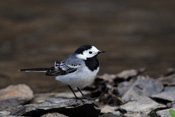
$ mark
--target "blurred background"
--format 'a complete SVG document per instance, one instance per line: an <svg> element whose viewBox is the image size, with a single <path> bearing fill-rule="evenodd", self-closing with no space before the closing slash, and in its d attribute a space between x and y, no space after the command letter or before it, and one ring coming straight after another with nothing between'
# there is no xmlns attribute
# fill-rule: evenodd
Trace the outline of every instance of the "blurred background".
<svg viewBox="0 0 175 117"><path fill-rule="evenodd" d="M80 45L87 44L91 44L102 50L106 50L107 52L99 57L101 65L101 69L99 74L110 73L115 74L127 69L138 69L143 67L147 69L146 73L152 77L158 77L162 74L166 73L167 69L175 66L175 0L161 0L157 1L139 0L90 0L86 1L78 0L69 1L63 0L32 0L28 1L20 0L7 0L3 1L0 1L0 89L11 84L15 84L24 83L28 85L33 89L35 93L42 92L46 92L57 84L59 86L58 90L62 90L65 89L65 85L55 82L55 78L46 76L41 73L22 73L17 70L22 68L43 67L52 67L55 60L59 61L65 59L63 58L76 50Z"/></svg>

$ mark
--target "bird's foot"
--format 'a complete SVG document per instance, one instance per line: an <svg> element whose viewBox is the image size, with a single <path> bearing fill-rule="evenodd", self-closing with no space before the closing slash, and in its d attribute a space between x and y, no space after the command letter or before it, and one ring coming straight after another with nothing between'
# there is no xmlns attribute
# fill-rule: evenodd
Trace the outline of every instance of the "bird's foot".
<svg viewBox="0 0 175 117"><path fill-rule="evenodd" d="M85 103L84 98L75 97L76 102L79 100L84 103Z"/></svg>

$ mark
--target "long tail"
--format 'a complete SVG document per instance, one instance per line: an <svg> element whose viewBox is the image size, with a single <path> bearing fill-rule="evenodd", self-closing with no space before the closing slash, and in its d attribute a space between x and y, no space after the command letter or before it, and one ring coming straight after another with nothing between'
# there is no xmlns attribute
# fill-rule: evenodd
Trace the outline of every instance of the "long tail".
<svg viewBox="0 0 175 117"><path fill-rule="evenodd" d="M52 68L30 68L28 69L20 69L21 72L46 72Z"/></svg>

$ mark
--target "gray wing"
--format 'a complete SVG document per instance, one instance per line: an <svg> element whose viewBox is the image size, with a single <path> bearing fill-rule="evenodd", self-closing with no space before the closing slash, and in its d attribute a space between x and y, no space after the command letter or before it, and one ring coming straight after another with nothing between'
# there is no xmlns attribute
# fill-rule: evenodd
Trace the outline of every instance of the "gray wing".
<svg viewBox="0 0 175 117"><path fill-rule="evenodd" d="M68 56L65 60L58 63L56 60L55 64L54 67L53 67L49 70L46 72L46 75L52 76L65 75L69 73L73 73L74 72L81 66L82 62L82 60L78 59L73 55L69 55L71 56Z"/></svg>

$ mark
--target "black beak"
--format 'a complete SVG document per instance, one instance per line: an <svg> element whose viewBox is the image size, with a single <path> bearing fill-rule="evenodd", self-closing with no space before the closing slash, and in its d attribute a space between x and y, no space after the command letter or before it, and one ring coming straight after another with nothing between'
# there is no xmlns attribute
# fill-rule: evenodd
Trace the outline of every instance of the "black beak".
<svg viewBox="0 0 175 117"><path fill-rule="evenodd" d="M105 53L105 51L101 50L100 51L99 49L98 54L103 53Z"/></svg>

